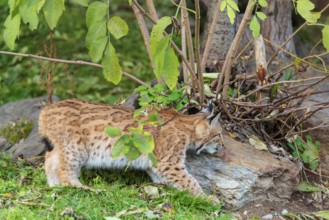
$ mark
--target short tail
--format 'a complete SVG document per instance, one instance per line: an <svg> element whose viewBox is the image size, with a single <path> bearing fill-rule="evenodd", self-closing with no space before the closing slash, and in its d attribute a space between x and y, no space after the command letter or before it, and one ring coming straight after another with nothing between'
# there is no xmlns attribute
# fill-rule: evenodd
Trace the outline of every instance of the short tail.
<svg viewBox="0 0 329 220"><path fill-rule="evenodd" d="M45 146L45 150L49 152L53 150L54 147L53 146L50 142L48 138L44 137L45 138L42 138L43 143L44 141Z"/></svg>

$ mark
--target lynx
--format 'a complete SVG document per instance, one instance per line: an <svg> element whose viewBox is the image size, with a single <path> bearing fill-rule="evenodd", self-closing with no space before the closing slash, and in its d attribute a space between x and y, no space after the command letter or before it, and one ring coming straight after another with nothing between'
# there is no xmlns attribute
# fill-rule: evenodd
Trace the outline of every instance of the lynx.
<svg viewBox="0 0 329 220"><path fill-rule="evenodd" d="M125 133L128 127L137 127L138 124L133 117L134 110L114 105L93 104L77 100L65 100L46 107L42 110L39 120L39 133L46 143L47 152L45 158L45 168L48 184L52 186L59 184L66 186L70 186L87 189L92 189L82 184L79 180L79 175L81 167L92 168L100 168L125 169L129 161L123 156L113 159L111 156L111 149L118 137L112 138L104 133L104 128L108 126L119 127ZM162 126L151 131L154 138L155 145L154 154L158 162L156 166L153 166L146 155L142 155L138 159L131 161L129 167L134 169L145 170L154 183L160 183L169 184L179 189L186 189L191 193L195 195L203 195L203 191L199 184L188 172L184 163L187 150L193 150L197 154L203 151L213 154L221 147L222 143L220 135L221 131L221 127L218 121L219 116L211 117L210 113L201 112L195 115L186 115L170 109L160 111L159 115L166 123Z"/></svg>

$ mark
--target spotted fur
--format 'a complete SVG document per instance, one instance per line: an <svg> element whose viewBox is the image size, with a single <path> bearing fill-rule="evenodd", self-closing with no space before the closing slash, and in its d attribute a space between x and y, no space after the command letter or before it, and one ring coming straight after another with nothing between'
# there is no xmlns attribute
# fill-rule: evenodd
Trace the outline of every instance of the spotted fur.
<svg viewBox="0 0 329 220"><path fill-rule="evenodd" d="M76 100L65 100L46 107L41 111L39 122L39 130L40 136L46 140L48 152L46 154L45 168L47 177L48 185L53 186L57 184L68 185L81 188L89 189L89 187L82 185L79 180L80 167L93 168L125 169L128 163L128 159L123 156L115 159L111 158L111 149L115 142L119 138L111 138L104 133L104 128L108 126L119 127L125 133L129 127L137 127L138 123L133 119L133 110L119 106L109 105L94 104ZM159 128L155 129L150 129L155 141L155 146L154 153L158 161L157 166L152 166L147 156L142 156L136 160L131 162L129 167L132 168L146 171L155 183L163 183L170 184L179 189L186 189L195 195L204 194L199 184L188 172L185 166L185 156L187 150L193 150L198 154L203 151L210 153L215 153L222 144L220 136L221 128L218 121L218 117L209 120L209 113L199 113L195 115L185 115L169 109L160 111L160 117L167 122Z"/></svg>

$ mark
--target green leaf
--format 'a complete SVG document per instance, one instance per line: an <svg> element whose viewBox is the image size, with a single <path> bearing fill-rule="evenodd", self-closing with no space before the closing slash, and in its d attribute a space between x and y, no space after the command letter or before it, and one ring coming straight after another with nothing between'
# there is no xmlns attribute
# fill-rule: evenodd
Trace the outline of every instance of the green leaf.
<svg viewBox="0 0 329 220"><path fill-rule="evenodd" d="M86 13L86 22L88 29L89 29L92 24L97 21L101 21L104 20L107 13L108 7L108 5L104 3L97 1L89 5L89 6Z"/></svg>
<svg viewBox="0 0 329 220"><path fill-rule="evenodd" d="M10 11L9 10L10 14L11 16L12 14L19 2L15 0L8 0L8 4Z"/></svg>
<svg viewBox="0 0 329 220"><path fill-rule="evenodd" d="M320 192L321 190L321 188L312 184L313 183L303 181L297 186L297 190L301 192Z"/></svg>
<svg viewBox="0 0 329 220"><path fill-rule="evenodd" d="M318 12L311 12L315 7L313 3L309 0L298 0L297 2L297 6L296 8L298 13L308 22L312 23L316 23L319 18L320 18L321 14Z"/></svg>
<svg viewBox="0 0 329 220"><path fill-rule="evenodd" d="M136 88L132 91L137 92L146 91L148 88L145 86L140 86Z"/></svg>
<svg viewBox="0 0 329 220"><path fill-rule="evenodd" d="M109 136L113 138L118 136L121 135L121 130L120 128L108 126L108 127L105 128L104 132Z"/></svg>
<svg viewBox="0 0 329 220"><path fill-rule="evenodd" d="M276 85L272 86L270 93L270 102L274 102L273 101L276 95L280 88L280 85L278 84L274 84Z"/></svg>
<svg viewBox="0 0 329 220"><path fill-rule="evenodd" d="M329 51L329 27L327 24L322 30L322 36L323 44L325 48L327 51L328 53Z"/></svg>
<svg viewBox="0 0 329 220"><path fill-rule="evenodd" d="M165 54L166 48L168 48L169 44L170 37L169 35L160 40L160 41L156 49L156 52L153 57L154 57L154 64L155 66L154 73L158 81L160 81L162 76L164 64Z"/></svg>
<svg viewBox="0 0 329 220"><path fill-rule="evenodd" d="M153 152L155 146L154 145L154 140L152 135L134 134L132 139L135 147L141 152L145 154L149 154L149 153Z"/></svg>
<svg viewBox="0 0 329 220"><path fill-rule="evenodd" d="M128 151L127 152L126 151L124 155L131 161L136 160L139 156L140 158L141 153L137 148L132 145L129 145Z"/></svg>
<svg viewBox="0 0 329 220"><path fill-rule="evenodd" d="M46 1L43 7L43 10L46 21L51 29L53 30L56 26L65 8L64 4L64 0L46 0Z"/></svg>
<svg viewBox="0 0 329 220"><path fill-rule="evenodd" d="M40 0L37 7L37 12L38 14L44 5L46 0Z"/></svg>
<svg viewBox="0 0 329 220"><path fill-rule="evenodd" d="M117 16L113 16L108 22L107 25L108 31L117 39L119 39L127 34L129 30L127 23L121 18Z"/></svg>
<svg viewBox="0 0 329 220"><path fill-rule="evenodd" d="M319 218L326 219L324 220L329 220L329 210L323 210L325 211L320 211L315 213L315 216Z"/></svg>
<svg viewBox="0 0 329 220"><path fill-rule="evenodd" d="M262 20L262 21L266 19L266 17L267 17L265 13L259 11L257 12L256 13L257 17L261 20Z"/></svg>
<svg viewBox="0 0 329 220"><path fill-rule="evenodd" d="M158 23L154 25L151 32L150 37L150 48L152 56L154 56L156 52L156 50L161 39L162 39L163 33L166 27L171 24L172 21L170 17L168 16L164 16L166 17L163 17L156 22Z"/></svg>
<svg viewBox="0 0 329 220"><path fill-rule="evenodd" d="M156 156L155 157L154 153L150 153L149 152L148 157L150 160L152 164L152 165L156 166L158 163Z"/></svg>
<svg viewBox="0 0 329 220"><path fill-rule="evenodd" d="M89 3L89 0L71 0L72 3L75 4L85 7L88 7Z"/></svg>
<svg viewBox="0 0 329 220"><path fill-rule="evenodd" d="M234 24L235 16L236 18L235 12L231 7L227 7L227 13L230 20L231 24Z"/></svg>
<svg viewBox="0 0 329 220"><path fill-rule="evenodd" d="M139 98L138 102L139 101L140 106L144 107L145 106L149 105L149 103L153 100L147 95L149 94L144 94Z"/></svg>
<svg viewBox="0 0 329 220"><path fill-rule="evenodd" d="M164 66L163 73L162 75L165 82L169 89L171 90L175 87L178 80L178 78L179 74L180 74L178 69L180 64L176 55L172 47L168 47L165 52L164 61Z"/></svg>
<svg viewBox="0 0 329 220"><path fill-rule="evenodd" d="M238 6L235 1L231 0L226 0L228 5L233 9L236 11L240 12Z"/></svg>
<svg viewBox="0 0 329 220"><path fill-rule="evenodd" d="M249 26L255 39L259 36L260 32L260 25L255 15L252 19Z"/></svg>
<svg viewBox="0 0 329 220"><path fill-rule="evenodd" d="M129 127L128 130L129 132L134 133L142 133L143 131L143 126L138 126L140 127L135 128L137 127ZM140 108L139 110L141 110Z"/></svg>
<svg viewBox="0 0 329 220"><path fill-rule="evenodd" d="M220 10L222 13L225 9L227 5L227 2L224 0L220 3Z"/></svg>
<svg viewBox="0 0 329 220"><path fill-rule="evenodd" d="M112 148L111 153L112 158L114 159L118 157L123 155L129 151L129 145L128 147L130 140L131 142L131 136L126 134L122 136L117 140Z"/></svg>
<svg viewBox="0 0 329 220"><path fill-rule="evenodd" d="M86 38L86 47L90 50L93 43L95 40L100 38L106 36L106 21L95 21L90 27L87 33Z"/></svg>
<svg viewBox="0 0 329 220"><path fill-rule="evenodd" d="M111 43L109 43L105 52L104 56L102 60L103 72L104 77L109 81L115 84L117 84L121 81L122 75L122 71L118 58L116 54L115 49Z"/></svg>
<svg viewBox="0 0 329 220"><path fill-rule="evenodd" d="M38 17L38 11L37 11L39 4L39 0L21 0L20 3L19 8L19 12L21 16L24 23L29 23L29 27L31 30L35 30L37 28L39 20Z"/></svg>
<svg viewBox="0 0 329 220"><path fill-rule="evenodd" d="M17 13L16 15L12 17L11 15L8 16L4 23L5 28L3 37L6 45L11 49L14 49L15 41L19 34L20 26L20 15Z"/></svg>
<svg viewBox="0 0 329 220"><path fill-rule="evenodd" d="M265 0L258 0L258 4L262 7L267 7L268 5L267 1Z"/></svg>
<svg viewBox="0 0 329 220"><path fill-rule="evenodd" d="M157 121L159 116L157 112L153 112L149 115L148 120L150 122L156 122Z"/></svg>
<svg viewBox="0 0 329 220"><path fill-rule="evenodd" d="M93 42L89 50L89 53L88 53L92 59L93 62L98 62L103 56L104 51L108 42L108 37L106 36L102 36L104 37L100 37L93 41Z"/></svg>

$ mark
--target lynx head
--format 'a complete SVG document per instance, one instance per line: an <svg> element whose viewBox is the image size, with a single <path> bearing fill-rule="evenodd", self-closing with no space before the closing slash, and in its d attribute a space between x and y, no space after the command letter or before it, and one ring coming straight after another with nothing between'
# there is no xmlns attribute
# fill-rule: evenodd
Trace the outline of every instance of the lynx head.
<svg viewBox="0 0 329 220"><path fill-rule="evenodd" d="M208 107L208 108L199 113L204 115L204 119L201 120L196 123L195 130L195 136L192 144L191 145L192 150L194 150L196 154L200 154L203 151L209 153L209 154L213 154L217 152L223 144L223 140L221 135L222 133L222 128L219 122L219 120L220 114L214 115L213 114L213 109L212 102Z"/></svg>

